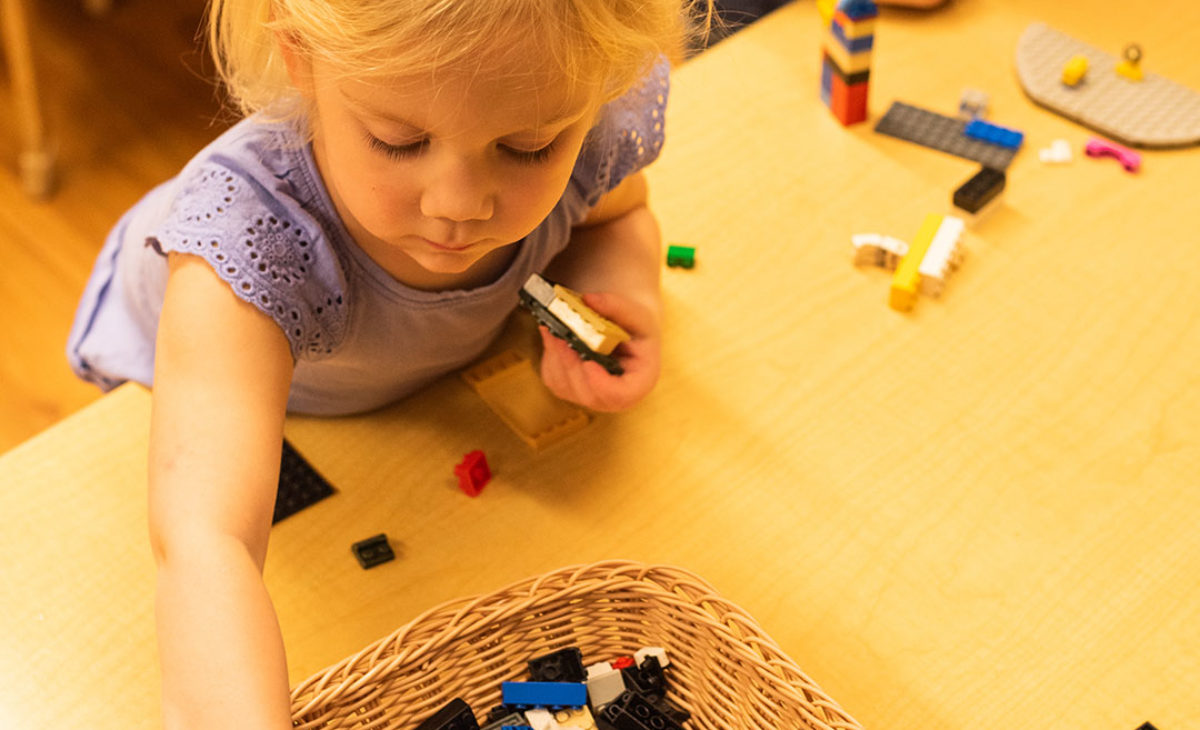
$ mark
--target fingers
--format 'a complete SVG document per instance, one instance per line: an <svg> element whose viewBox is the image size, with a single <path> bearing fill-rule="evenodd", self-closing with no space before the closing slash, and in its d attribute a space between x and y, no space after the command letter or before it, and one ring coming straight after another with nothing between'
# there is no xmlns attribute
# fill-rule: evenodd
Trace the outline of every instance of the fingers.
<svg viewBox="0 0 1200 730"><path fill-rule="evenodd" d="M657 351L642 340L631 355L621 358L626 372L620 376L611 375L598 363L583 360L562 340L552 335L544 328L539 328L544 347L541 368L542 378L548 389L558 397L578 404L595 411L608 412L623 410L635 404L648 394L657 380Z"/></svg>

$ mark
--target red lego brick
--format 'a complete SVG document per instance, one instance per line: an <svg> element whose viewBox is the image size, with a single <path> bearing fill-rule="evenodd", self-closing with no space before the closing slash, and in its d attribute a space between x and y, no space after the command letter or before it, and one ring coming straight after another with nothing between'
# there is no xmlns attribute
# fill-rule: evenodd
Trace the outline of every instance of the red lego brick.
<svg viewBox="0 0 1200 730"><path fill-rule="evenodd" d="M454 467L454 472L458 479L460 489L469 496L474 497L478 495L491 478L491 473L484 453L480 450L475 450L465 455L462 462Z"/></svg>

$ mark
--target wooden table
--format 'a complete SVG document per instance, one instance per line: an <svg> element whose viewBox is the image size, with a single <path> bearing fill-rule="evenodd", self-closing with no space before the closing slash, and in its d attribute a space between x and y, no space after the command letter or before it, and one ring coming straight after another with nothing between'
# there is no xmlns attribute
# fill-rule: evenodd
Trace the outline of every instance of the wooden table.
<svg viewBox="0 0 1200 730"><path fill-rule="evenodd" d="M1200 89L1199 5L1182 2L1107 7L1104 19L1033 0L959 0L938 13L885 12L879 24L871 94L874 119L895 99L952 113L964 86L990 92L994 121L1027 131L1026 146L1011 167L1005 205L967 233L967 261L940 300L923 299L910 316L887 309L887 274L851 267L850 234L873 231L910 239L926 213L946 211L951 191L976 169L971 163L876 134L866 124L843 130L817 99L819 24L811 2L788 7L679 69L669 111L669 144L651 174L653 199L668 240L697 246L697 268L663 273L668 314L664 376L654 395L629 414L598 418L582 435L535 456L454 376L385 411L346 419L290 418L286 433L340 492L275 527L266 575L282 624L294 682L348 655L436 603L572 563L619 557L674 564L696 571L746 610L837 700L868 728L1031 730L1077 728L1131 730L1147 719L1166 730L1200 727L1200 308L1196 149L1147 153L1140 175L1078 154L1088 132L1028 102L1012 72L1015 40L1028 22L1039 19L1105 49L1140 42L1148 69ZM145 539L144 472L149 396L128 385L2 458L0 726L149 728L159 722L152 614L153 566ZM476 500L457 491L451 467L475 447L485 450L497 477ZM350 542L383 531L399 550L396 562L364 572L349 554ZM1066 167L1043 167L1035 151L1059 136L1070 140L1078 159ZM528 326L517 324L508 341L535 352Z"/></svg>

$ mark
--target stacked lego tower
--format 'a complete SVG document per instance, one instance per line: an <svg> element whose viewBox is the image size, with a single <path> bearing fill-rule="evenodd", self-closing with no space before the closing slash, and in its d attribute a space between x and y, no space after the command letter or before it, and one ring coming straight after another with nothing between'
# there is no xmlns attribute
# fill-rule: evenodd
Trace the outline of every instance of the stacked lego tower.
<svg viewBox="0 0 1200 730"><path fill-rule="evenodd" d="M839 0L824 33L821 84L821 98L844 126L867 120L867 112L870 66L875 21L879 11L873 0Z"/></svg>

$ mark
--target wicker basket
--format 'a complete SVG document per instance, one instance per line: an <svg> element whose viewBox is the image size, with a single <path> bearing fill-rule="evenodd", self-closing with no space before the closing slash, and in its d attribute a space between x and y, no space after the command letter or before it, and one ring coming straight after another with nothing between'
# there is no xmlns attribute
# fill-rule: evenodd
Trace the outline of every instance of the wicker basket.
<svg viewBox="0 0 1200 730"><path fill-rule="evenodd" d="M419 616L389 636L292 688L293 723L299 728L386 728L410 730L454 697L463 697L479 715L500 702L501 681L525 679L528 659L567 646L578 646L588 663L630 654L645 646L665 646L672 664L668 673L669 699L694 715L687 727L704 730L809 728L815 730L861 730L861 726L817 687L744 611L720 597L704 580L682 569L620 561L611 561L570 567L510 585L491 594L447 602Z"/></svg>

